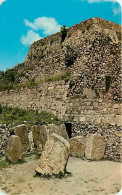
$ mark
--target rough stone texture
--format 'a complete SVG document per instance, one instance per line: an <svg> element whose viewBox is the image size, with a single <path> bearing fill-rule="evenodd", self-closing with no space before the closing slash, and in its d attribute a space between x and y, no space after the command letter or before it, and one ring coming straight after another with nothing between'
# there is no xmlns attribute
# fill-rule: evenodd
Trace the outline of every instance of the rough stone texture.
<svg viewBox="0 0 122 195"><path fill-rule="evenodd" d="M65 174L66 170L66 166L68 161L70 150L70 146L68 141L62 137L54 133L49 136L44 148L44 150L41 157L40 158L38 164L36 168L36 172L37 172L43 175L48 174L50 175L62 173Z"/></svg>
<svg viewBox="0 0 122 195"><path fill-rule="evenodd" d="M21 141L19 137L15 135L14 135L10 136L10 137L7 142L5 152L6 158L13 163L15 163L19 161L21 159L22 159Z"/></svg>
<svg viewBox="0 0 122 195"><path fill-rule="evenodd" d="M82 135L84 137L85 137L90 134L99 133L102 137L103 135L105 142L106 140L106 145L104 158L107 159L117 161L121 161L122 159L122 150L121 133L121 126L106 124L108 125L97 125L90 123L83 123L79 122L81 123L74 123L72 126L72 134L73 136Z"/></svg>
<svg viewBox="0 0 122 195"><path fill-rule="evenodd" d="M77 137L74 137L70 139L69 138L70 148L70 155L76 157L83 157L85 153L85 147L86 139L84 137L80 136L75 136Z"/></svg>
<svg viewBox="0 0 122 195"><path fill-rule="evenodd" d="M49 135L52 133L55 133L65 138L66 139L68 139L68 134L67 136L66 128L64 124L59 125L59 126L53 124L49 124L47 125L36 125L32 126L31 130L32 132L33 141L34 145L36 151L42 152L45 144Z"/></svg>
<svg viewBox="0 0 122 195"><path fill-rule="evenodd" d="M40 126L35 125L33 127L32 125L31 132L32 130L32 134L35 150L36 150L40 152L42 152L42 151L47 140L47 134L46 130L45 125L38 125Z"/></svg>
<svg viewBox="0 0 122 195"><path fill-rule="evenodd" d="M88 135L86 139L85 155L86 158L89 159L95 160L99 160L104 157L105 147L106 147L106 143L103 137L99 134L95 133L95 134Z"/></svg>
<svg viewBox="0 0 122 195"><path fill-rule="evenodd" d="M15 135L19 136L21 141L22 147L22 152L26 152L30 150L30 146L28 134L28 130L26 126L27 125L22 124L17 126L16 126L12 128L12 133L16 134Z"/></svg>
<svg viewBox="0 0 122 195"><path fill-rule="evenodd" d="M121 106L121 76L121 27L115 23L98 18L92 18L67 29L67 35L63 43L61 45L60 38L60 32L35 42L31 46L27 56L25 62L15 67L14 71L20 73L19 82L17 90L1 91L0 94L0 103L3 105L7 105L13 107L17 107L27 109L32 109L40 111L45 110L48 112L53 114L65 122L69 122L73 124L75 128L75 132L73 131L74 136L81 135L86 136L89 132L94 133L94 128L99 133L104 136L104 138L107 142L107 148L105 152L105 156L110 159L116 160L120 160L120 153L121 143L119 133L120 135L120 126L122 125ZM66 68L65 58L67 51L67 46L71 47L77 55L77 57L72 65ZM21 84L25 84L33 80L38 83L32 87L21 87ZM88 126L92 128L88 132L84 131L82 132L77 125L80 126ZM110 85L106 91L107 80L107 76L111 77ZM70 75L67 79L66 72Z"/></svg>
<svg viewBox="0 0 122 195"><path fill-rule="evenodd" d="M69 139L66 129L65 124L61 124L57 127L59 128L58 132L59 130L58 134L64 138L68 140L69 140Z"/></svg>
<svg viewBox="0 0 122 195"><path fill-rule="evenodd" d="M4 155L5 153L5 147L7 139L10 137L10 132L8 131L10 131L6 124L0 124L0 155Z"/></svg>

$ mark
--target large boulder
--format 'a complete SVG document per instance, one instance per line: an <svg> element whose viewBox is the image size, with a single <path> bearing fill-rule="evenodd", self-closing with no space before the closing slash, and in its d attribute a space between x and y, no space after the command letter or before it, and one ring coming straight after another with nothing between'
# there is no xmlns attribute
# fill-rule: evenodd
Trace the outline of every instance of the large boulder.
<svg viewBox="0 0 122 195"><path fill-rule="evenodd" d="M11 135L13 136L10 136L8 140L6 145L5 152L6 157L10 162L15 163L19 161L21 158L22 160L22 154L21 145L21 141L19 137L15 135Z"/></svg>
<svg viewBox="0 0 122 195"><path fill-rule="evenodd" d="M65 138L66 139L68 139L68 134L67 136L66 128L64 124L62 124L58 126L54 124L49 124L47 125L36 125L32 126L31 131L32 131L32 135L35 148L37 151L42 152L45 144L49 135L53 133L55 133Z"/></svg>
<svg viewBox="0 0 122 195"><path fill-rule="evenodd" d="M70 148L71 148L70 151L70 155L76 157L83 157L85 152L85 147L86 139L84 137L80 136L75 136L77 137L74 137L70 139L69 138Z"/></svg>
<svg viewBox="0 0 122 195"><path fill-rule="evenodd" d="M49 136L44 148L44 151L43 151L38 163L38 164L35 170L36 170L36 172L42 175L56 175L60 173L65 174L66 170L66 166L68 161L70 150L70 146L68 141L62 137L54 133Z"/></svg>
<svg viewBox="0 0 122 195"><path fill-rule="evenodd" d="M28 134L28 130L25 124L23 124L13 127L13 129L12 130L15 135L19 136L21 141L22 147L22 152L26 152L26 151L30 150L30 144Z"/></svg>
<svg viewBox="0 0 122 195"><path fill-rule="evenodd" d="M85 153L85 157L88 159L97 160L99 160L104 157L105 147L106 147L106 143L104 139L100 134L96 133L95 134L91 134L87 136L86 141Z"/></svg>

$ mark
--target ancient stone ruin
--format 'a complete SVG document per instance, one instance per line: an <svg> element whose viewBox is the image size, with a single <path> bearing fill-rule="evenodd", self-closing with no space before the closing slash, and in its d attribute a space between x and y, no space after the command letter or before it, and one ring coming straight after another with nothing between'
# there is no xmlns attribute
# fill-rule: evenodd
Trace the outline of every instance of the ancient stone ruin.
<svg viewBox="0 0 122 195"><path fill-rule="evenodd" d="M35 170L36 170L37 173L43 175L52 175L65 174L66 172L66 166L68 161L70 150L70 146L68 141L62 137L54 133L49 136L44 148L44 149L40 158L37 166Z"/></svg>
<svg viewBox="0 0 122 195"><path fill-rule="evenodd" d="M70 151L70 155L76 157L82 157L80 158L84 157L85 151L86 139L84 137L80 136L75 136L77 137L74 137L70 139L69 138L70 147L71 147Z"/></svg>
<svg viewBox="0 0 122 195"><path fill-rule="evenodd" d="M16 163L20 160L22 159L22 148L21 141L19 137L15 135L14 135L10 136L10 137L7 142L5 152L7 160L8 160L12 163Z"/></svg>
<svg viewBox="0 0 122 195"><path fill-rule="evenodd" d="M102 159L104 156L105 149L106 145L106 143L103 137L99 134L95 133L96 134L91 134L87 136L86 140L85 155L85 156L87 159L98 160Z"/></svg>
<svg viewBox="0 0 122 195"><path fill-rule="evenodd" d="M104 158L117 161L121 161L121 125L122 121L121 116L121 92L120 88L121 84L121 57L120 53L121 49L121 28L118 24L98 18L92 18L67 29L67 33L65 39L61 43L61 36L60 32L35 42L31 46L24 63L15 66L12 70L15 74L15 81L18 77L17 89L16 87L10 90L0 91L0 104L15 107L26 109L32 109L40 111L46 111L53 114L59 118L65 126L69 138L72 138L76 136L83 136L85 139L87 135L98 133L103 137L106 143ZM37 149L41 151L46 140L45 129L39 139L44 141L41 144L36 140L41 131L39 127L33 127L34 141ZM4 146L4 139L1 135L2 142Z"/></svg>
<svg viewBox="0 0 122 195"><path fill-rule="evenodd" d="M30 145L28 135L28 130L26 126L27 125L22 124L17 126L16 125L13 129L12 127L12 131L11 129L12 133L16 135L20 138L22 146L22 152L26 152L26 151L30 150Z"/></svg>

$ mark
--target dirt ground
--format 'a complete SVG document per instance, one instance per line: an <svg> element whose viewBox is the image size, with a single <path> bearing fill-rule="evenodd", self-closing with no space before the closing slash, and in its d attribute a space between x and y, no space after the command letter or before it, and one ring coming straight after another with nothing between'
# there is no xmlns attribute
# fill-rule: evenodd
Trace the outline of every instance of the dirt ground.
<svg viewBox="0 0 122 195"><path fill-rule="evenodd" d="M22 164L11 165L10 167L2 169L0 173L0 188L5 192L10 195L67 195L112 195L117 193L120 191L122 183L121 176L122 170L121 163L109 161L95 161L89 162L82 160L79 158L70 157L68 163L67 167L67 171L71 172L72 174L67 176L63 179L55 178L42 178L38 176L35 177L35 167L39 159L35 159L34 155L27 158L27 162Z"/></svg>

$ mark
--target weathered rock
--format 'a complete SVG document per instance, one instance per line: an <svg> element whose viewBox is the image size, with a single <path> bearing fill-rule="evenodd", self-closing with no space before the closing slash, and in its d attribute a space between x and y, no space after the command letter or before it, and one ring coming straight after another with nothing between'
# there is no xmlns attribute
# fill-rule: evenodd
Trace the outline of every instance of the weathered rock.
<svg viewBox="0 0 122 195"><path fill-rule="evenodd" d="M68 141L62 137L54 133L49 136L44 148L44 150L41 157L40 158L38 164L36 168L36 172L41 174L43 175L47 174L52 175L59 174L61 172L63 174L65 174L66 170L66 166L68 161L70 150L70 146Z"/></svg>
<svg viewBox="0 0 122 195"><path fill-rule="evenodd" d="M41 125L43 126L41 127L46 129L47 136L51 134L51 133L55 133L58 134L59 130L58 126L54 124L49 124L47 125Z"/></svg>
<svg viewBox="0 0 122 195"><path fill-rule="evenodd" d="M47 140L47 134L45 126L47 125L40 125L42 126L38 125L39 126L35 125L33 127L32 125L31 132L32 130L32 135L34 144L34 148L35 147L37 151L41 152L42 151Z"/></svg>
<svg viewBox="0 0 122 195"><path fill-rule="evenodd" d="M12 135L8 140L6 145L5 152L6 158L13 163L15 163L19 161L21 158L22 160L22 154L21 145L21 141L19 137L15 135Z"/></svg>
<svg viewBox="0 0 122 195"><path fill-rule="evenodd" d="M36 125L32 126L31 130L32 132L32 134L34 145L37 151L39 151L39 152L43 151L43 149L48 137L51 133L55 133L65 138L66 139L68 139L68 134L67 136L66 128L64 124L62 124L58 126L54 124L49 124L47 125L38 125L38 126Z"/></svg>
<svg viewBox="0 0 122 195"><path fill-rule="evenodd" d="M65 124L61 124L57 127L59 127L59 133L58 134L64 138L68 140L69 140L68 134L67 133Z"/></svg>
<svg viewBox="0 0 122 195"><path fill-rule="evenodd" d="M30 145L28 135L28 130L26 126L27 125L22 124L21 125L15 126L13 129L15 135L19 136L21 141L22 147L22 152L26 152L26 151L30 150Z"/></svg>
<svg viewBox="0 0 122 195"><path fill-rule="evenodd" d="M74 137L70 139L69 138L70 148L71 148L70 151L70 155L76 157L83 157L85 152L85 147L86 139L84 137L80 136L75 136L77 137Z"/></svg>
<svg viewBox="0 0 122 195"><path fill-rule="evenodd" d="M86 141L85 153L85 157L88 159L98 160L104 157L105 147L106 147L106 143L104 139L100 134L96 133L95 134L91 134L87 136Z"/></svg>

